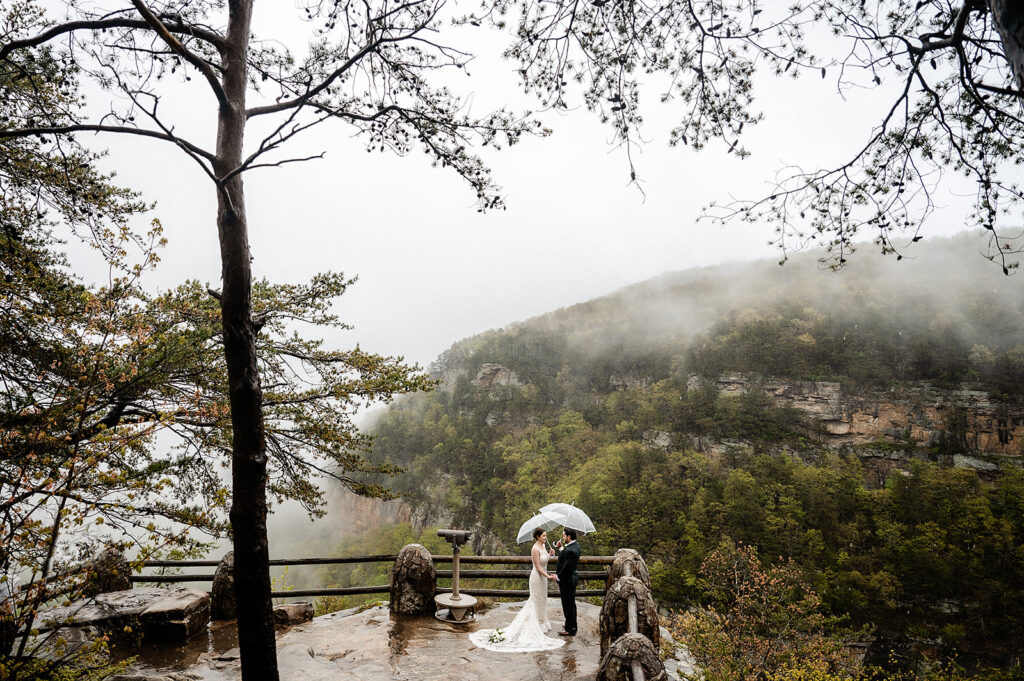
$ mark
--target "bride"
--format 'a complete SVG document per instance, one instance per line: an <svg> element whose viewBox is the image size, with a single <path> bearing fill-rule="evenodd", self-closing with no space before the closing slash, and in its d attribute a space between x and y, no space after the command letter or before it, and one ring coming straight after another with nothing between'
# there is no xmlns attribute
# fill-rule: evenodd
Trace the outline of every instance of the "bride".
<svg viewBox="0 0 1024 681"><path fill-rule="evenodd" d="M494 651L507 652L524 652L550 650L561 647L566 641L552 638L544 635L552 628L547 613L547 580L554 579L554 574L545 571L550 555L545 549L546 533L542 528L536 528L533 533L535 541L531 551L533 567L529 577L530 597L512 622L506 628L480 630L470 634L470 640L479 647Z"/></svg>

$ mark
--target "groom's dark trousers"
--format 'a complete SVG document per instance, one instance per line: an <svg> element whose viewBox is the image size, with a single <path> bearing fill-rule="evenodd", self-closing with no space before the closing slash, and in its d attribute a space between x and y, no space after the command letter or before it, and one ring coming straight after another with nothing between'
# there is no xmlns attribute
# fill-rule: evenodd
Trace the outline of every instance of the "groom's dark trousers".
<svg viewBox="0 0 1024 681"><path fill-rule="evenodd" d="M572 635L576 635L578 627L577 623L576 590L579 580L577 568L581 552L578 542L574 541L566 546L559 556L556 571L560 596L565 622L564 627L565 631Z"/></svg>

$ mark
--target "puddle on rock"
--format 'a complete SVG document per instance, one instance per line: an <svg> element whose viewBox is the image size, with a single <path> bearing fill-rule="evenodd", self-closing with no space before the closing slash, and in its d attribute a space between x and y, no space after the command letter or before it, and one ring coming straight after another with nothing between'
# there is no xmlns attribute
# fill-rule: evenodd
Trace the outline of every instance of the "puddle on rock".
<svg viewBox="0 0 1024 681"><path fill-rule="evenodd" d="M234 620L211 622L204 633L198 635L183 643L144 643L139 646L117 646L112 649L113 656L117 661L135 657L132 667L140 670L184 670L196 663L200 655L207 653L225 653L238 646L237 626Z"/></svg>

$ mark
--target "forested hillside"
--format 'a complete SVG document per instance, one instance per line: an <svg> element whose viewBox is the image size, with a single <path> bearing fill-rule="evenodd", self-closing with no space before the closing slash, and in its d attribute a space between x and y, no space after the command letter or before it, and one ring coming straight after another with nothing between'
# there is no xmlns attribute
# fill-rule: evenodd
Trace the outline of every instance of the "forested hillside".
<svg viewBox="0 0 1024 681"><path fill-rule="evenodd" d="M946 653L1005 663L1021 651L1024 613L1024 473L1012 441L1013 416L999 457L975 451L964 430L973 427L953 404L928 441L915 440L909 427L870 443L838 445L821 436L822 424L758 387L759 380L835 382L845 391L897 391L909 385L987 395L993 413L1018 414L1024 392L1024 288L979 258L964 254L966 240L957 238L917 250L917 262L859 256L856 269L824 273L809 255L786 264L757 263L670 274L598 299L457 342L432 367L440 389L401 401L382 414L375 426L374 457L406 468L391 484L422 518L480 530L477 535L510 551L519 524L547 501L574 501L591 515L600 531L583 539L585 552L607 554L624 545L641 550L651 566L655 594L663 603L680 606L703 601L704 593L697 572L706 555L726 540L755 546L764 560L795 559L830 609L853 627L868 625L885 637L941 648ZM723 374L743 374L754 387L744 392L720 393L715 380ZM985 470L950 466L954 455L982 457Z"/></svg>

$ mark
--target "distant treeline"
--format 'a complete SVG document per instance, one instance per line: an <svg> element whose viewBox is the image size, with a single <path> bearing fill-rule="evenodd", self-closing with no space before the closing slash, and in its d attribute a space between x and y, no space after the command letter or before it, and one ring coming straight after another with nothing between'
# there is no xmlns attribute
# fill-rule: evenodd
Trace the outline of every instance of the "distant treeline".
<svg viewBox="0 0 1024 681"><path fill-rule="evenodd" d="M968 307L974 318L953 320L943 315L905 315L873 309L832 315L809 307L787 306L765 311L745 311L717 324L688 348L687 365L690 370L710 379L730 370L801 380L826 380L878 387L913 381L927 381L939 387L956 387L965 382L990 392L999 400L1019 400L1024 394L1024 329L1019 328L1023 319L985 320L986 306L980 301Z"/></svg>

